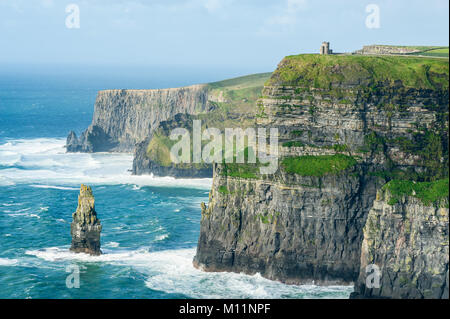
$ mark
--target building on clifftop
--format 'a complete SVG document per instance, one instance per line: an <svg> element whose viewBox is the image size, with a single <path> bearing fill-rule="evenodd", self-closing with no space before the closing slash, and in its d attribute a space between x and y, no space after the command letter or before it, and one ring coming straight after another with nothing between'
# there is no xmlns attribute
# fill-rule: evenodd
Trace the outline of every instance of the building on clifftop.
<svg viewBox="0 0 450 319"><path fill-rule="evenodd" d="M330 48L330 43L328 42L323 42L320 48L320 54L323 55L333 54L333 52Z"/></svg>

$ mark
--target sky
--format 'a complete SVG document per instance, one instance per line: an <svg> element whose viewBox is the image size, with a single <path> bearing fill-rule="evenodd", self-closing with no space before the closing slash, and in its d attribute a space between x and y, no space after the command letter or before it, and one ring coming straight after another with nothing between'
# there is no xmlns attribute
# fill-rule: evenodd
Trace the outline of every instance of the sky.
<svg viewBox="0 0 450 319"><path fill-rule="evenodd" d="M433 45L448 45L449 31L449 0L213 0L133 0L0 0L0 66L23 65L58 65L111 66L136 68L154 67L207 68L219 70L239 70L243 73L272 71L285 55L318 52L321 41L329 41L333 50L339 52L354 51L368 44ZM368 27L367 17L375 12L366 12L367 5L375 5L378 9L379 25ZM66 12L66 7L73 4L79 8L79 28L74 27L73 11Z"/></svg>

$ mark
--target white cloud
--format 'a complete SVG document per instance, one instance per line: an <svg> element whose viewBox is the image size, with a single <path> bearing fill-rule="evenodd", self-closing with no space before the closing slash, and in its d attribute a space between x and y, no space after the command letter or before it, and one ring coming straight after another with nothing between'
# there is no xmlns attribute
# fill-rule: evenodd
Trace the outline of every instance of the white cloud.
<svg viewBox="0 0 450 319"><path fill-rule="evenodd" d="M213 12L221 8L222 7L222 3L221 0L207 0L204 2L204 6L209 12Z"/></svg>
<svg viewBox="0 0 450 319"><path fill-rule="evenodd" d="M203 6L209 13L214 13L226 8L227 6L231 5L234 0L202 0Z"/></svg>
<svg viewBox="0 0 450 319"><path fill-rule="evenodd" d="M297 16L298 12L303 11L307 8L307 0L288 0L283 10L282 14L276 15L271 17L267 20L267 24L272 25L278 25L287 26L294 25L297 20Z"/></svg>
<svg viewBox="0 0 450 319"><path fill-rule="evenodd" d="M295 13L302 10L306 9L307 3L307 1L305 0L288 0L288 13Z"/></svg>

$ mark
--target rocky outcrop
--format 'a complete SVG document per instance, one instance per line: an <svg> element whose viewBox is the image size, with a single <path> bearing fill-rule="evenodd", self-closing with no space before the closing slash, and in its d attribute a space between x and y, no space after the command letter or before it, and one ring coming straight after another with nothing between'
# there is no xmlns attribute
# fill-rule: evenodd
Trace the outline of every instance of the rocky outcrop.
<svg viewBox="0 0 450 319"><path fill-rule="evenodd" d="M414 47L402 46L377 45L367 45L362 48L362 49L355 52L356 54L379 55L403 54L408 54L421 52L422 50L418 49Z"/></svg>
<svg viewBox="0 0 450 319"><path fill-rule="evenodd" d="M390 192L380 190L369 214L364 230L364 240L362 244L360 275L352 298L430 298L435 299L440 298L449 299L449 218L448 199L442 201L436 205L426 205L416 198L411 196L405 196L398 203L390 204ZM367 265L376 265L379 269L380 280L375 287L371 281L366 287L367 274L366 269Z"/></svg>
<svg viewBox="0 0 450 319"><path fill-rule="evenodd" d="M280 148L279 170L273 175L262 175L247 166L218 164L214 170L214 181L208 204L203 205L200 235L194 265L206 271L230 271L252 273L258 272L268 278L290 283L352 283L358 279L363 228L377 191L386 181L396 178L426 180L432 176L448 176L448 90L448 63L398 57L338 56L301 55L284 58L267 83L258 104L257 127L278 127ZM423 63L430 65L424 74ZM405 71L406 64L413 72Z"/></svg>
<svg viewBox="0 0 450 319"><path fill-rule="evenodd" d="M78 199L78 204L76 212L72 214L73 219L71 226L71 230L72 242L70 250L77 253L84 253L92 255L101 255L100 244L100 235L102 228L100 221L97 217L97 214L95 210L95 200L90 186L81 185L80 192Z"/></svg>
<svg viewBox="0 0 450 319"><path fill-rule="evenodd" d="M210 110L214 107L208 100L208 92L207 85L194 85L189 87L151 90L110 90L100 91L97 96L92 123L86 131L78 138L74 132L69 133L66 148L68 152L102 152L106 151L123 152L134 152L135 144L149 137L152 131L159 126L160 122L166 120L179 113L195 114Z"/></svg>
<svg viewBox="0 0 450 319"><path fill-rule="evenodd" d="M212 165L204 163L185 163L175 164L170 161L169 157L170 147L167 143L168 138L172 129L179 128L187 129L191 133L192 129L193 120L198 119L197 116L186 114L178 114L169 120L160 123L160 127L142 142L138 143L135 148L132 171L134 175L152 174L155 176L168 176L178 178L212 178Z"/></svg>
<svg viewBox="0 0 450 319"><path fill-rule="evenodd" d="M213 174L212 165L208 164L195 165L193 164L179 164L181 165L169 164L165 165L149 158L147 151L151 138L149 138L137 144L134 154L132 171L133 175L150 175L162 177L168 176L178 178L211 178Z"/></svg>

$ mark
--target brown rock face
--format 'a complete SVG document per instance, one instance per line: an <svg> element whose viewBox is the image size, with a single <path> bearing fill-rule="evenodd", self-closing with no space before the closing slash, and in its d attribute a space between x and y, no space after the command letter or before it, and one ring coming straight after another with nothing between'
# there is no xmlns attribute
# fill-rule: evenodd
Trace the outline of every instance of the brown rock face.
<svg viewBox="0 0 450 319"><path fill-rule="evenodd" d="M70 250L77 253L86 253L92 255L101 255L100 244L100 235L102 227L95 210L95 201L91 187L82 184L80 190L80 194L78 198L78 206L76 212L72 214L73 219L71 226L71 230L72 242Z"/></svg>

